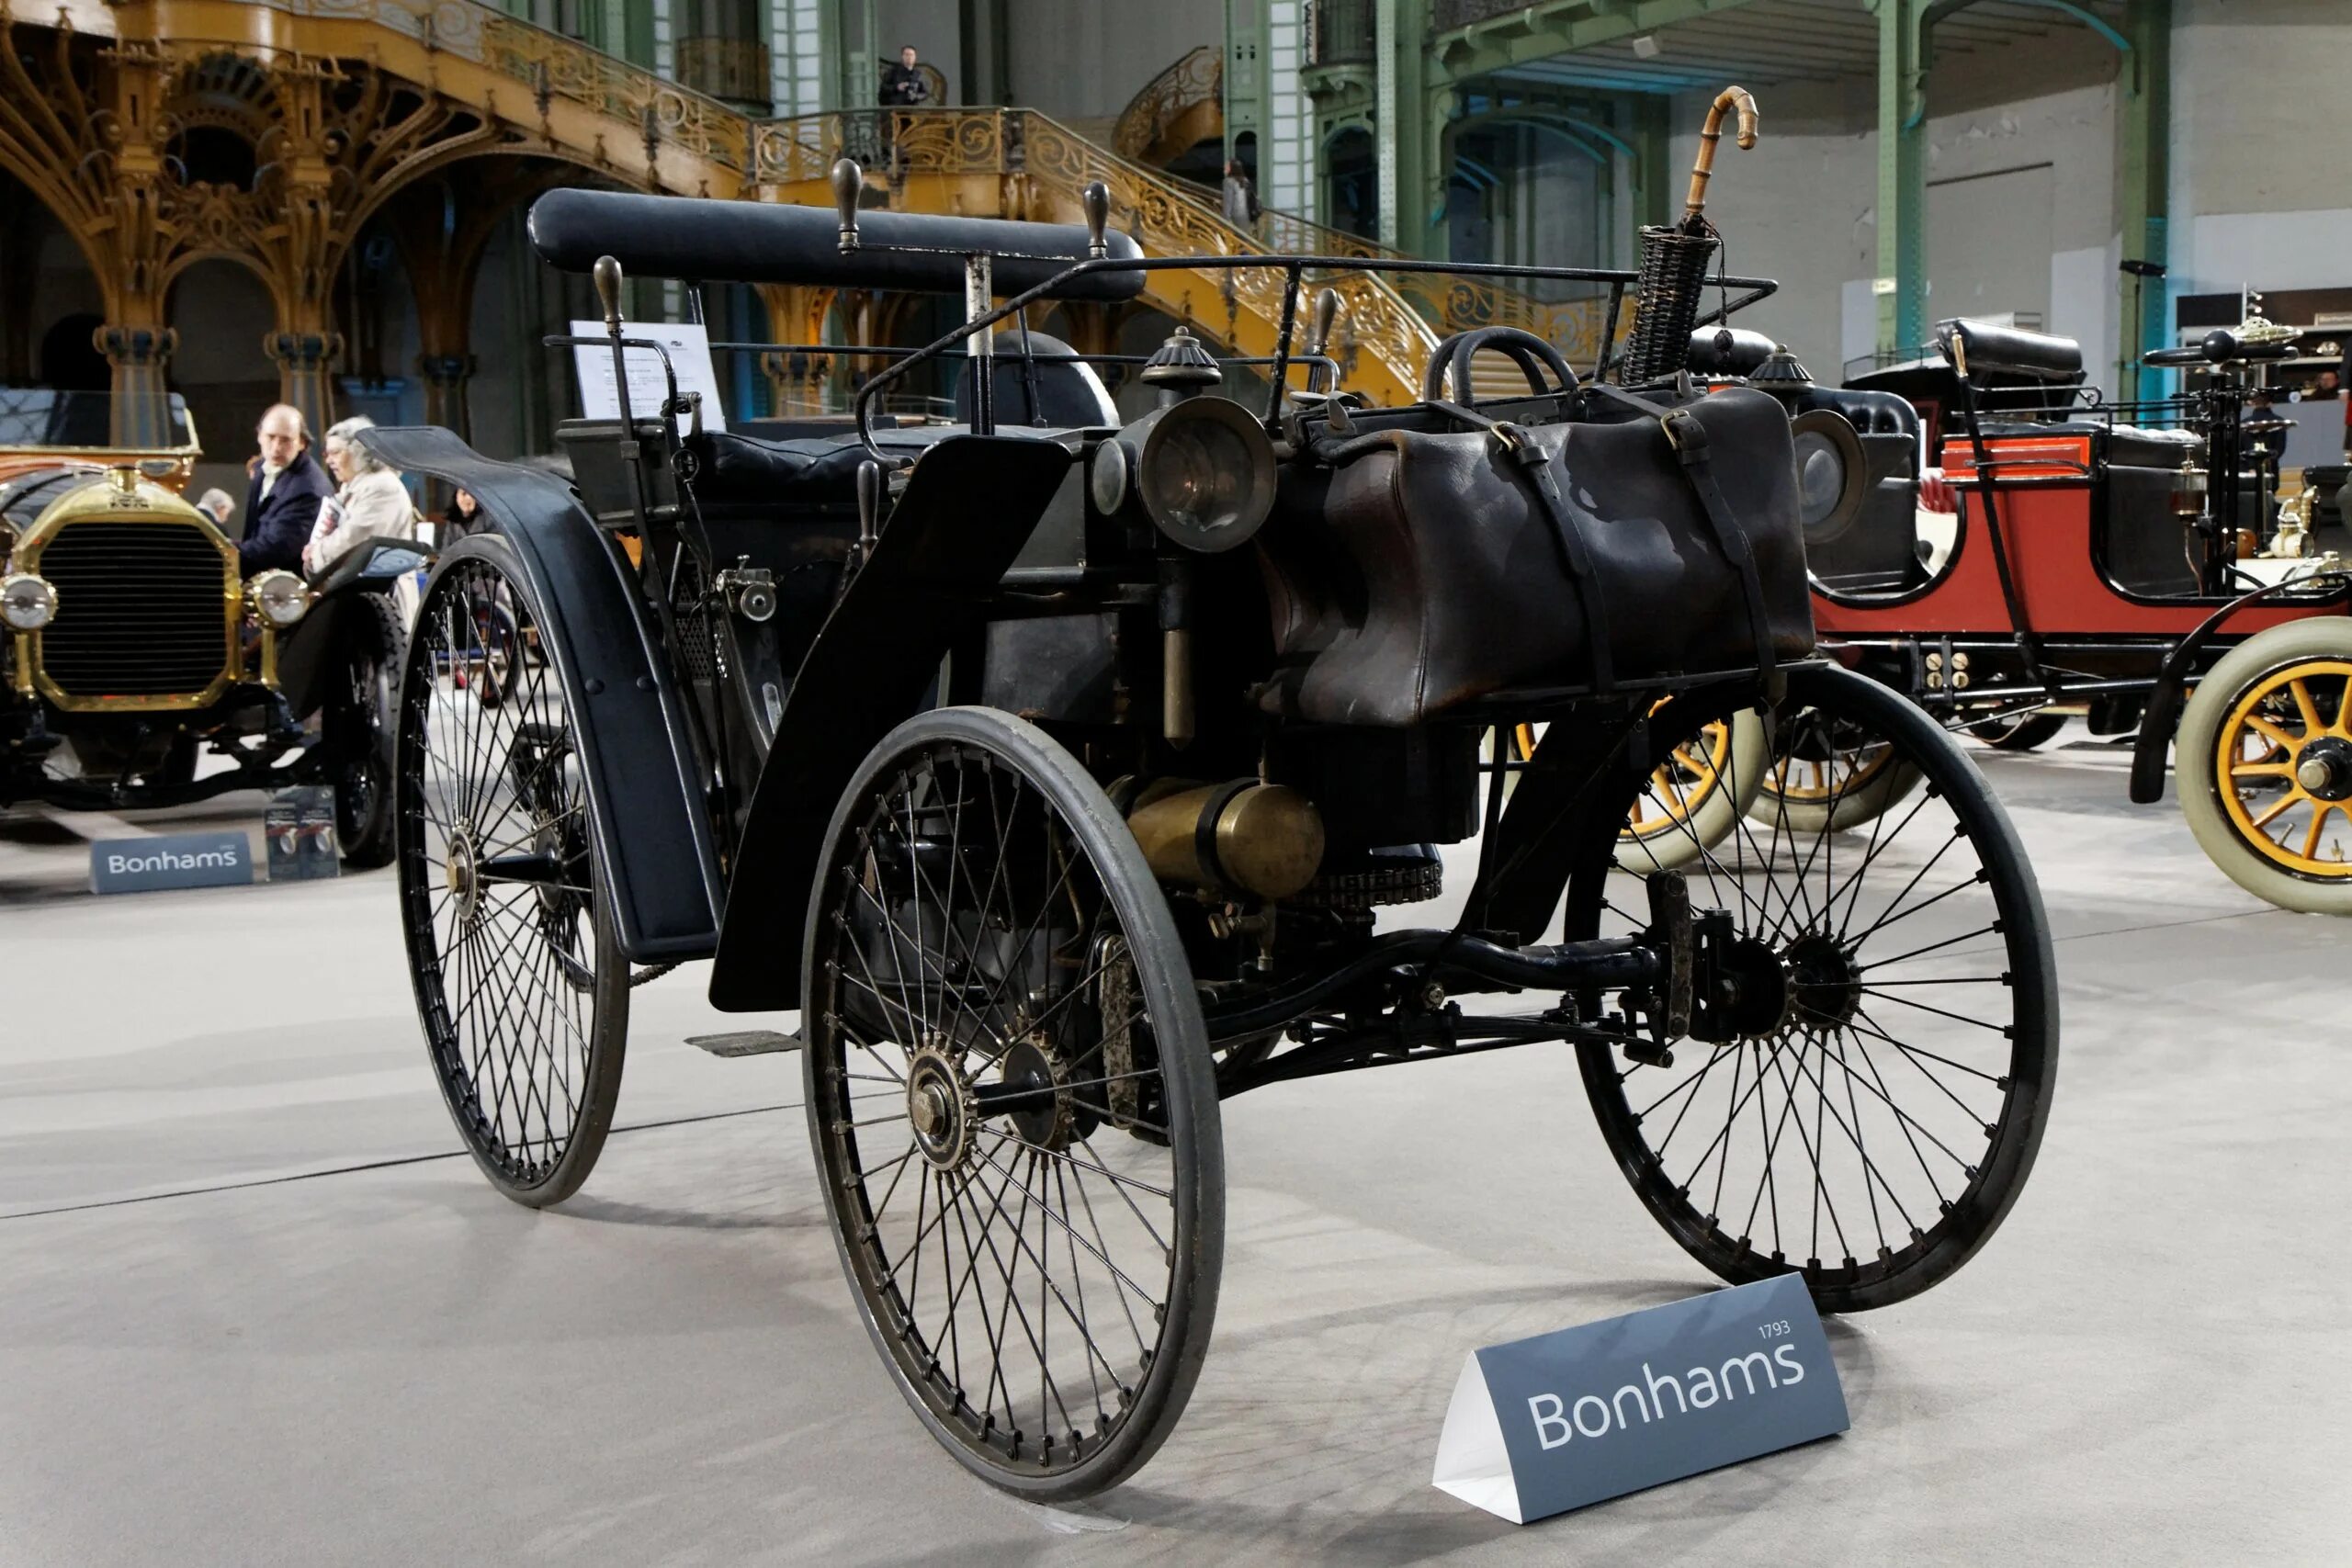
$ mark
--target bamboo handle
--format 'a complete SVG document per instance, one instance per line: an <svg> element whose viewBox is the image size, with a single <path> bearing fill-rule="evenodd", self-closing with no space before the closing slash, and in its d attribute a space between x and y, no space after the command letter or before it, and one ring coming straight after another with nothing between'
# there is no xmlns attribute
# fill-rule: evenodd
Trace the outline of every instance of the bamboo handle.
<svg viewBox="0 0 2352 1568"><path fill-rule="evenodd" d="M1734 85L1725 88L1712 103L1701 133L1701 145L1691 175L1684 217L1686 226L1701 217L1725 112L1736 108L1736 143L1743 151L1754 147L1758 132L1758 111L1753 96L1744 88Z"/></svg>

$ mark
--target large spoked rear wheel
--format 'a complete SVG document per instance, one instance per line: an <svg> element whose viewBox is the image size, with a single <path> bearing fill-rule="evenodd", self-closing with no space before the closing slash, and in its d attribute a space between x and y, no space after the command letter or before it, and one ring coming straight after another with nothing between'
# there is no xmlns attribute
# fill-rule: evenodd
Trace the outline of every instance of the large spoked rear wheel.
<svg viewBox="0 0 2352 1568"><path fill-rule="evenodd" d="M951 707L910 719L872 752L836 810L811 902L805 992L807 1100L814 1147L845 1269L872 1336L900 1389L933 1435L970 1470L1001 1488L1038 1499L1081 1497L1118 1483L1152 1455L1186 1404L1209 1338L1222 1262L1223 1179L1220 1123L1209 1052L1189 965L1163 896L1113 806L1070 755L1034 727L993 709Z"/></svg>
<svg viewBox="0 0 2352 1568"><path fill-rule="evenodd" d="M2001 1224L2030 1171L2047 1113L2057 1058L2058 1005L2053 957L2039 891L2011 823L1956 740L1896 693L1840 669L1796 671L1776 724L1781 755L1816 756L1833 787L1801 818L1767 793L1737 830L1686 869L1693 906L1725 910L1732 925L1719 1015L1657 1066L1601 1044L1579 1047L1585 1084L1607 1141L1644 1203L1679 1244L1715 1274L1736 1284L1798 1269L1824 1310L1852 1311L1891 1304L1926 1290L1962 1265ZM1568 890L1571 936L1635 930L1649 857L1621 840L1611 866L1588 863ZM1847 790L1867 790L1891 768L1911 773L1918 786L1859 832L1838 829ZM1690 697L1652 720L1659 755L1716 716Z"/></svg>
<svg viewBox="0 0 2352 1568"><path fill-rule="evenodd" d="M495 536L474 535L450 551L429 586L412 637L401 703L397 749L398 868L403 930L433 1069L461 1136L486 1176L507 1197L537 1208L574 1193L594 1164L611 1122L622 1070L629 983L594 846L572 720L552 669L514 660L492 702L468 675L481 668L481 650L517 625L538 625L539 609L507 546Z"/></svg>
<svg viewBox="0 0 2352 1568"><path fill-rule="evenodd" d="M2199 684L2183 712L2176 752L2178 790L2185 817L2206 854L2238 886L2278 907L2301 912L2352 916L2352 621L2332 615L2289 623L2259 633L2228 653Z"/></svg>

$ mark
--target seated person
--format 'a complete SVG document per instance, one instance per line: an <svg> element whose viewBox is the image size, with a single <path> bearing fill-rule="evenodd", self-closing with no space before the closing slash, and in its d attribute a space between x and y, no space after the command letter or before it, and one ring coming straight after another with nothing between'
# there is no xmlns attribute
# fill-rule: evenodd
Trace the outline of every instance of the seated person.
<svg viewBox="0 0 2352 1568"><path fill-rule="evenodd" d="M342 485L336 492L322 502L309 541L302 553L302 568L313 580L325 574L339 558L375 536L413 540L416 535L414 508L398 472L387 467L352 438L361 430L372 428L373 421L358 416L339 423L328 430L324 443L326 465Z"/></svg>
<svg viewBox="0 0 2352 1568"><path fill-rule="evenodd" d="M238 547L240 574L248 580L267 570L299 570L303 548L322 501L331 496L334 486L311 456L301 412L288 404L276 404L265 412L255 431L259 455L249 466L250 482L244 509L244 529Z"/></svg>

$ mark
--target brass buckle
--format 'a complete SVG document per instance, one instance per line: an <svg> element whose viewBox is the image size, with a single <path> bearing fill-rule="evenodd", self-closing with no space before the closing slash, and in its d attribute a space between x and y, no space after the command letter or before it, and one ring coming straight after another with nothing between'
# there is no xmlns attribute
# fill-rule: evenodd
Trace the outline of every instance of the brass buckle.
<svg viewBox="0 0 2352 1568"><path fill-rule="evenodd" d="M1510 422L1498 421L1489 426L1489 434L1509 456L1523 463L1533 447L1531 438L1522 427Z"/></svg>
<svg viewBox="0 0 2352 1568"><path fill-rule="evenodd" d="M1679 455L1687 456L1691 453L1703 450L1706 445L1705 433L1686 408L1675 408L1661 415L1658 422L1671 447Z"/></svg>

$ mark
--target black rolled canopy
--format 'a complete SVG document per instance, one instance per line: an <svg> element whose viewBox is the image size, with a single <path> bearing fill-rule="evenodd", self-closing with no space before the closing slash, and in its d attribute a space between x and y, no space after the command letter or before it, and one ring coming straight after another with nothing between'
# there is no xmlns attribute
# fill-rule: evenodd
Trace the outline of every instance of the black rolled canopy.
<svg viewBox="0 0 2352 1568"><path fill-rule="evenodd" d="M527 232L544 260L564 271L587 273L599 256L610 254L630 276L961 294L966 281L962 255L973 252L1000 253L991 271L999 297L1027 291L1088 257L1088 235L1082 226L876 210L859 214L860 248L845 254L839 249L839 223L833 208L560 188L539 197L530 209ZM1051 294L1056 299L1113 302L1134 299L1145 285L1142 272L1109 269L1069 279ZM1140 259L1142 250L1129 235L1114 231L1106 234L1110 258ZM892 246L922 246L922 252L892 251Z"/></svg>

